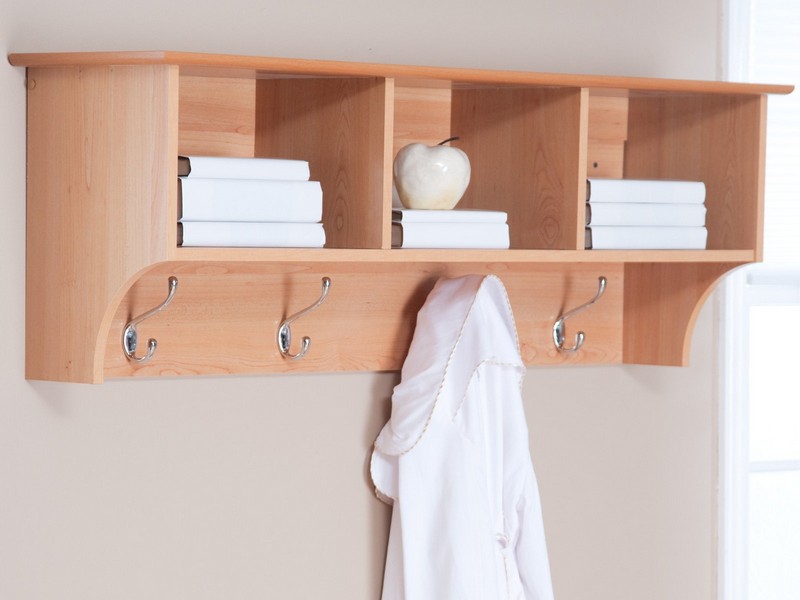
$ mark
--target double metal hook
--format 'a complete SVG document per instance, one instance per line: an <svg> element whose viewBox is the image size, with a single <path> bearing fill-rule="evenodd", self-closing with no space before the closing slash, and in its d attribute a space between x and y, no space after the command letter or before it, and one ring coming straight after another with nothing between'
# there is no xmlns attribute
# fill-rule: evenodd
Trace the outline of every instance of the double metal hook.
<svg viewBox="0 0 800 600"><path fill-rule="evenodd" d="M123 350L128 360L141 364L145 363L151 359L157 347L157 340L152 338L148 340L146 352L144 356L136 356L136 351L138 343L138 333L136 327L139 323L153 316L169 305L175 294L178 284L178 279L171 275L168 280L168 286L169 286L167 298L159 305L152 309L132 319L126 326L123 332L122 339Z"/></svg>
<svg viewBox="0 0 800 600"><path fill-rule="evenodd" d="M318 300L312 305L286 318L280 325L277 331L277 343L279 351L283 357L291 360L302 358L308 352L311 340L308 336L303 337L301 341L301 350L296 354L291 354L289 350L291 345L291 323L306 314L314 310L322 304L326 298L332 281L327 277L323 277L321 294Z"/></svg>
<svg viewBox="0 0 800 600"><path fill-rule="evenodd" d="M601 275L598 279L598 290L596 294L590 301L579 306L561 315L555 322L553 328L553 340L557 349L560 351L568 353L576 352L583 345L585 338L585 332L579 331L575 336L575 343L573 347L564 347L565 333L565 328L564 321L568 318L587 308L593 304L601 297L605 290L607 282L607 278Z"/></svg>

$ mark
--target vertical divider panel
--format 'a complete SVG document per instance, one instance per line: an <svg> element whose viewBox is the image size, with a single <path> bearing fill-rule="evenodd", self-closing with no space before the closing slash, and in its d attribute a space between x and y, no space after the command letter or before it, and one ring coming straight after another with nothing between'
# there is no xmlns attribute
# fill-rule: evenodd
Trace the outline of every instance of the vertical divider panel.
<svg viewBox="0 0 800 600"><path fill-rule="evenodd" d="M457 87L453 90L451 134L461 138L458 144L469 155L472 166L471 183L460 206L507 211L512 249L583 249L583 206L585 195L588 107L588 90L576 88Z"/></svg>
<svg viewBox="0 0 800 600"><path fill-rule="evenodd" d="M391 160L393 79L366 78L299 78L258 80L256 85L255 156L309 160L312 179L320 181L323 189L323 218L328 248L385 248L389 240L389 215L391 200Z"/></svg>
<svg viewBox="0 0 800 600"><path fill-rule="evenodd" d="M124 293L139 271L171 256L176 238L178 67L155 65L29 69L28 128L26 378L61 381L102 382L106 340L111 320Z"/></svg>

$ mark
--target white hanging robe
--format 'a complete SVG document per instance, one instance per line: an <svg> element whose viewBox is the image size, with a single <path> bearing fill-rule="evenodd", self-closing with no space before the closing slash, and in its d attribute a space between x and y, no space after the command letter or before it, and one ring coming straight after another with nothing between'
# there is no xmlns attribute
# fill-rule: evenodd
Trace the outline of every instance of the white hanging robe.
<svg viewBox="0 0 800 600"><path fill-rule="evenodd" d="M376 440L371 463L371 475L379 497L393 506L382 600L552 600L553 596L538 489L529 451L527 430L520 390L525 369L520 356L515 324L504 286L496 276L471 276L438 281L419 313L414 337L401 374L401 382L393 392L391 417Z"/></svg>

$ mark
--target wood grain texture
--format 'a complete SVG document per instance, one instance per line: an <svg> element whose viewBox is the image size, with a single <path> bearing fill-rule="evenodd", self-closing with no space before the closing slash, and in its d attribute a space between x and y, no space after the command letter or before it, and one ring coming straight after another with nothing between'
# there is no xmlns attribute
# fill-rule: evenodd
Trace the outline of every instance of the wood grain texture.
<svg viewBox="0 0 800 600"><path fill-rule="evenodd" d="M257 81L256 131L255 154L259 156L302 159L310 162L312 180L321 181L323 192L323 218L328 248L380 248L389 246L389 227L391 199L392 82L377 78L363 79L281 79L261 80Z"/></svg>
<svg viewBox="0 0 800 600"><path fill-rule="evenodd" d="M253 157L255 140L255 79L247 79L181 76L179 80L179 138L178 151L181 155Z"/></svg>
<svg viewBox="0 0 800 600"><path fill-rule="evenodd" d="M719 278L738 265L709 263L697 264L684 263L652 264L641 263L625 265L624 324L624 363L683 366L689 364L691 339L699 311Z"/></svg>
<svg viewBox="0 0 800 600"><path fill-rule="evenodd" d="M588 177L622 178L624 173L624 156L628 125L628 93L596 93L589 93L587 172Z"/></svg>
<svg viewBox="0 0 800 600"><path fill-rule="evenodd" d="M28 146L26 378L90 382L101 381L107 329L116 304L126 289L127 283L138 271L166 258L173 243L167 225L175 199L177 135L177 68L165 66L98 67L55 69L29 69Z"/></svg>
<svg viewBox="0 0 800 600"><path fill-rule="evenodd" d="M505 263L578 263L697 262L734 263L753 262L755 252L745 250L509 250L468 249L464 250L436 249L355 250L351 249L221 248L185 247L176 249L175 260L189 262L254 262L299 264L308 263L339 264L344 268L359 263L476 263L482 264Z"/></svg>
<svg viewBox="0 0 800 600"><path fill-rule="evenodd" d="M435 68L160 52L11 55L12 64L29 65L26 377L33 379L98 382L105 377L238 373L389 370L400 368L411 340L416 313L438 277L496 273L506 284L518 323L523 358L527 364L685 364L697 311L718 276L739 265L761 259L762 247L766 92L787 93L791 87ZM176 248L176 154L180 153L297 158L310 161L312 178L323 184L326 249ZM392 158L399 147L411 141L435 142L457 134L473 165L472 184L460 206L508 211L513 250L390 250ZM615 177L700 179L707 183L709 251L583 251L586 173ZM152 364L137 368L122 357L121 334L126 320L162 302L172 273L181 279L176 299L166 311L140 325L140 337L157 337L160 346ZM315 301L323 275L334 278L330 297L319 310L298 322L294 340L308 334L313 340L310 356L289 363L277 354L275 333L279 320ZM609 277L609 289L599 303L567 324L568 340L581 328L588 340L578 355L559 354L552 345L551 327L558 314L593 297L598 275Z"/></svg>
<svg viewBox="0 0 800 600"><path fill-rule="evenodd" d="M583 246L583 206L585 202L587 101L586 91L566 89L499 89L458 89L453 91L452 123L451 131L461 138L456 145L464 150L470 158L472 169L471 184L459 206L507 211L512 249L576 249Z"/></svg>
<svg viewBox="0 0 800 600"><path fill-rule="evenodd" d="M682 95L673 97L634 97L630 99L629 130L625 161L625 176L629 178L682 179L705 181L709 249L752 249L760 256L763 213L763 178L764 174L765 98L761 96Z"/></svg>
<svg viewBox="0 0 800 600"><path fill-rule="evenodd" d="M622 267L618 265L546 265L414 263L337 265L297 264L229 263L173 263L154 267L134 285L119 307L110 328L106 350L106 377L285 372L375 371L400 369L412 338L416 314L438 278L475 273L497 273L507 287L517 322L523 359L529 364L613 364L622 361ZM126 361L120 347L120 336L126 320L163 300L168 275L179 277L179 290L168 308L140 326L141 337L158 339L158 349L151 363L138 367ZM559 353L552 344L552 324L561 312L589 300L596 291L597 277L602 274L610 278L606 295L593 307L568 322L567 331L570 341L579 328L586 332L587 340L582 351L572 355ZM281 319L312 304L319 297L321 276L331 276L332 284L327 300L318 309L293 324L294 353L302 336L311 336L310 354L298 361L285 360L276 349L276 331Z"/></svg>
<svg viewBox="0 0 800 600"><path fill-rule="evenodd" d="M430 145L434 145L450 137L451 107L451 89L447 88L437 88L401 86L395 84L394 105L394 139L392 156L394 157L399 149L410 143L422 143Z"/></svg>
<svg viewBox="0 0 800 600"><path fill-rule="evenodd" d="M663 92L687 92L729 94L789 94L795 87L788 85L771 85L728 82L551 73L382 64L251 56L165 51L132 51L124 52L11 53L8 60L14 66L45 66L58 67L69 66L165 64L180 66L182 74L221 76L227 73L232 76L264 77L270 74L287 74L321 76L405 78L419 80L447 80L469 84L481 83L520 86L543 86L610 89L622 89Z"/></svg>

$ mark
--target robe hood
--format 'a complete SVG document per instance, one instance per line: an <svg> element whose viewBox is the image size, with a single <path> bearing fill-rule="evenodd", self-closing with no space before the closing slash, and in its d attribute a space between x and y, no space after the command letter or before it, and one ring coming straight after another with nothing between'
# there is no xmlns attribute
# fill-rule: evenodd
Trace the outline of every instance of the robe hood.
<svg viewBox="0 0 800 600"><path fill-rule="evenodd" d="M518 370L520 382L524 374L524 365L521 359L515 323L506 291L500 279L495 276L470 275L454 279L441 279L436 284L419 312L413 340L401 372L401 382L393 389L391 417L376 439L371 465L372 479L379 497L390 503L395 496L397 457L412 451L423 437L434 418L453 419L461 406L471 378L482 364L489 362Z"/></svg>

